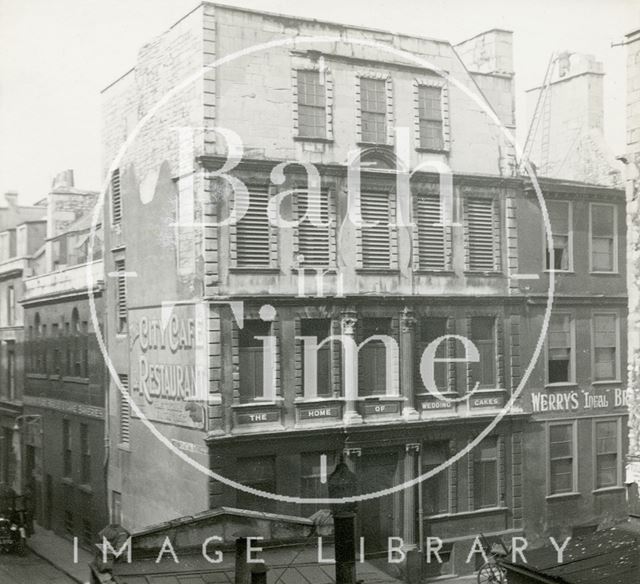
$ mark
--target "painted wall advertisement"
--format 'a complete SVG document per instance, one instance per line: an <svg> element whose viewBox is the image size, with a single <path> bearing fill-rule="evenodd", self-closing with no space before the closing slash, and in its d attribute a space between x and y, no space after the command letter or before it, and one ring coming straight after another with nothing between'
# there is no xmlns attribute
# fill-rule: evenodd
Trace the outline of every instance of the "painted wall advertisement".
<svg viewBox="0 0 640 584"><path fill-rule="evenodd" d="M563 391L535 392L531 394L531 409L534 413L588 411L596 412L616 408L627 408L626 390L619 388L604 388L600 389Z"/></svg>
<svg viewBox="0 0 640 584"><path fill-rule="evenodd" d="M205 430L208 389L208 356L206 338L206 314L204 307L196 304L167 306L130 312L130 344L131 362L130 383L132 398L143 414L151 421Z"/></svg>

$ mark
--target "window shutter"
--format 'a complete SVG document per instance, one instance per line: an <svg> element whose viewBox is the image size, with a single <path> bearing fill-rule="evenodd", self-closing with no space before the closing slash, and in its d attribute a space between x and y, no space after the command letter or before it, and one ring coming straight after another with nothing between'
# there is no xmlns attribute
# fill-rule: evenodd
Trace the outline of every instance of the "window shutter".
<svg viewBox="0 0 640 584"><path fill-rule="evenodd" d="M260 188L250 188L249 193L250 203L249 208L243 218L237 223L236 230L237 266L269 266L271 261L270 240L270 227L267 212L269 200L269 193L266 187Z"/></svg>
<svg viewBox="0 0 640 584"><path fill-rule="evenodd" d="M120 172L118 168L113 171L111 179L112 210L112 223L115 224L120 223L122 218L122 206L120 182Z"/></svg>
<svg viewBox="0 0 640 584"><path fill-rule="evenodd" d="M450 230L441 224L440 209L440 198L436 195L428 195L426 196L418 196L416 200L417 242L416 249L417 253L416 262L419 270L446 270L451 268L450 253L451 249Z"/></svg>
<svg viewBox="0 0 640 584"><path fill-rule="evenodd" d="M499 227L496 220L496 204L493 199L479 198L470 198L465 201L466 227L467 269L471 271L499 271Z"/></svg>
<svg viewBox="0 0 640 584"><path fill-rule="evenodd" d="M307 193L300 192L296 194L296 204L298 220L304 218L297 227L297 244L296 255L303 255L302 266L308 266L329 267L333 262L331 231L331 225L319 226L312 223L308 214ZM320 196L320 220L322 224L328 223L331 215L329 195L328 191L321 191Z"/></svg>
<svg viewBox="0 0 640 584"><path fill-rule="evenodd" d="M120 423L119 427L120 435L120 443L129 443L130 439L130 406L126 396L129 394L129 384L128 375L122 374L119 376L122 387L125 393L120 393Z"/></svg>
<svg viewBox="0 0 640 584"><path fill-rule="evenodd" d="M374 226L362 227L361 232L362 262L362 268L383 269L389 269L391 265L391 231L389 222L391 221L390 196L389 192L369 192L361 194L361 214L364 224L378 223Z"/></svg>
<svg viewBox="0 0 640 584"><path fill-rule="evenodd" d="M119 321L121 325L126 323L127 319L127 291L126 287L125 264L125 260L117 260L115 263L116 271L118 272L117 281L117 312Z"/></svg>

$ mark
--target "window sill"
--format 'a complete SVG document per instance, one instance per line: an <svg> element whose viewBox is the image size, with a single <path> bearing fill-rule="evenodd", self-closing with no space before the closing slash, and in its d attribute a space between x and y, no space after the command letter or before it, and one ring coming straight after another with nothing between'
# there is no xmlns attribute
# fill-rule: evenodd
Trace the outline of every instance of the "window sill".
<svg viewBox="0 0 640 584"><path fill-rule="evenodd" d="M117 446L118 450L131 453L131 450L130 443L120 442Z"/></svg>
<svg viewBox="0 0 640 584"><path fill-rule="evenodd" d="M247 409L267 406L268 407L276 407L281 406L284 402L284 397L276 397L275 400L254 401L245 403L236 403L231 406L234 409Z"/></svg>
<svg viewBox="0 0 640 584"><path fill-rule="evenodd" d="M468 277L493 277L491 278L500 277L504 277L504 273L501 271L483 271L465 270L464 275Z"/></svg>
<svg viewBox="0 0 640 584"><path fill-rule="evenodd" d="M67 485L73 485L73 481L71 477L65 476L64 476L59 480L63 483Z"/></svg>
<svg viewBox="0 0 640 584"><path fill-rule="evenodd" d="M87 494L92 495L93 494L93 490L90 484L88 483L82 483L78 485L78 489L83 492Z"/></svg>
<svg viewBox="0 0 640 584"><path fill-rule="evenodd" d="M595 380L590 383L594 386L618 385L622 384L622 379L613 379L611 380Z"/></svg>
<svg viewBox="0 0 640 584"><path fill-rule="evenodd" d="M371 268L361 267L356 269L356 274L371 275L398 275L400 271L396 268Z"/></svg>
<svg viewBox="0 0 640 584"><path fill-rule="evenodd" d="M265 266L235 266L228 269L232 273L268 273L277 274L281 271L279 267Z"/></svg>
<svg viewBox="0 0 640 584"><path fill-rule="evenodd" d="M505 506L497 506L495 507L489 507L471 510L452 513L442 513L435 515L429 515L425 514L425 517L431 520L436 519L440 520L454 518L459 518L463 517L480 515L488 513L504 513L509 511L509 508Z"/></svg>
<svg viewBox="0 0 640 584"><path fill-rule="evenodd" d="M549 383L545 384L545 389L551 390L560 389L574 388L578 388L578 384L575 382L560 382L556 383Z"/></svg>
<svg viewBox="0 0 640 584"><path fill-rule="evenodd" d="M29 379L40 379L44 380L49 378L47 374L35 373L27 373L26 377Z"/></svg>
<svg viewBox="0 0 640 584"><path fill-rule="evenodd" d="M345 397L339 396L318 396L312 398L296 397L294 401L295 404L313 404L318 403L320 404L330 402L343 402Z"/></svg>
<svg viewBox="0 0 640 584"><path fill-rule="evenodd" d="M296 136L293 136L293 140L297 142L304 142L327 143L333 143L334 141L333 139L324 137Z"/></svg>
<svg viewBox="0 0 640 584"><path fill-rule="evenodd" d="M423 269L419 268L413 270L413 273L419 275L431 275L450 276L454 276L455 272L450 269Z"/></svg>
<svg viewBox="0 0 640 584"><path fill-rule="evenodd" d="M552 270L554 269L543 269L543 273L548 274L552 274L571 275L576 275L576 272L572 269L564 270L558 269Z"/></svg>
<svg viewBox="0 0 640 584"><path fill-rule="evenodd" d="M572 491L573 492L561 493L551 494L546 496L546 500L559 500L569 498L576 498L581 496L581 493Z"/></svg>
<svg viewBox="0 0 640 584"><path fill-rule="evenodd" d="M448 155L449 153L449 149L444 147L442 148L432 148L420 146L418 146L414 149L418 152L423 153L435 153L439 154Z"/></svg>
<svg viewBox="0 0 640 584"><path fill-rule="evenodd" d="M591 494L601 494L612 493L623 492L627 489L623 486L621 486L617 485L619 486L606 487L594 489Z"/></svg>
<svg viewBox="0 0 640 584"><path fill-rule="evenodd" d="M590 271L589 274L593 276L620 276L620 272L618 271Z"/></svg>
<svg viewBox="0 0 640 584"><path fill-rule="evenodd" d="M326 271L337 270L337 264L319 265L306 264L302 264L291 268L291 273L298 274L302 274L307 271L314 271L321 270ZM313 277L316 277L316 274L309 274ZM331 273L326 275L332 275Z"/></svg>

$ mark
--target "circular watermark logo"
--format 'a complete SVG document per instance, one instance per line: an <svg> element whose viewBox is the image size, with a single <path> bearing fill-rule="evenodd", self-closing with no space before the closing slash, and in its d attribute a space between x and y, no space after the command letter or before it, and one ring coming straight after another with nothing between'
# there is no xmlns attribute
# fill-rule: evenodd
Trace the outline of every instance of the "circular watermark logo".
<svg viewBox="0 0 640 584"><path fill-rule="evenodd" d="M506 403L476 437L441 464L411 479L377 491L340 498L310 498L263 491L233 480L204 465L174 444L148 417L124 386L110 357L108 347L99 324L94 294L95 274L88 268L87 277L90 293L90 309L97 340L112 381L135 415L161 444L185 462L208 477L226 485L250 494L289 503L306 504L327 504L348 503L385 496L409 488L440 473L467 454L489 435L513 408L524 389L543 348L553 303L555 283L554 270L549 270L549 283L542 327L529 362ZM205 73L244 57L275 49L306 46L315 47L343 43L377 50L407 64L436 74L444 86L455 87L480 109L513 148L521 160L522 153L514 138L484 98L454 76L421 56L373 40L323 36L308 36L278 39L246 48L220 58L184 79L160 99L139 121L120 148L110 166L93 215L92 236L89 241L89 257L92 257L97 225L102 223L103 210L112 174L120 166L125 154L158 112L188 86L201 80ZM215 225L231 225L238 222L250 208L250 191L232 172L242 155L242 140L232 129L214 128L225 138L228 153L226 161L220 169L209 174L227 182L234 192L234 208L226 220ZM420 363L420 373L426 388L435 399L450 403L469 400L478 388L478 384L467 394L453 398L441 393L435 384L434 367L436 351L440 343L450 339L460 343L465 349L465 361L479 361L479 354L473 341L461 335L447 335L432 342L422 356ZM284 184L284 170L288 164L298 164L305 168L308 178L306 219L314 225L323 226L331 221L321 199L321 176L315 167L307 161L292 161L276 165L271 174L273 184ZM375 226L360 210L360 170L359 153L355 152L348 165L349 207L345 220L360 228ZM360 347L351 333L338 335L345 361L344 400L348 403L358 400L357 381L357 358ZM455 225L455 204L451 169L445 164L437 161L426 168L440 175L440 223L445 227ZM550 221L543 195L531 165L525 160L523 165L531 179L542 214L548 249L553 249ZM279 204L292 190L272 196L267 208L270 224L283 228L295 228L297 224L284 218L279 212ZM412 198L408 189L406 196L397 195L396 226L411 226L411 208L402 206ZM386 359L398 359L396 340L387 335L375 334L365 340L384 344ZM304 346L304 355L312 364L326 339L318 343L315 337L298 337ZM276 399L275 367L265 367L264 400ZM191 380L204 403L202 414L206 419L209 378ZM261 340L265 361L274 351L275 337L265 335L256 337ZM268 303L260 308L259 316L262 321L269 322L277 318L277 310ZM396 150L401 150L399 143L406 139L407 149L403 152L408 155L409 133L407 128L395 128ZM151 343L149 323L145 323L137 333L140 342ZM395 159L408 167L399 170L410 178L407 159L400 156ZM242 307L234 313L238 325L242 327ZM187 338L196 339L199 333L195 330L184 333ZM391 397L401 397L396 384L391 390ZM404 185L398 183L398 189L410 188L408 180ZM347 433L351 425L345 422L344 428ZM174 326L169 318L164 326ZM351 325L343 322L343 332ZM322 61L319 66L320 73L325 65ZM208 318L208 313L200 313L201 317ZM177 339L182 333L176 329ZM207 326L201 334L207 335ZM295 431L282 428L282 432ZM186 224L187 228L198 226Z"/></svg>

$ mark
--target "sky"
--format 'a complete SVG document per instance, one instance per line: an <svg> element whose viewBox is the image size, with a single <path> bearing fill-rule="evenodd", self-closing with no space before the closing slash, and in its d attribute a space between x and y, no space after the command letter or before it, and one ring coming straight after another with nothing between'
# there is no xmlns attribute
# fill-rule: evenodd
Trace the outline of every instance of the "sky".
<svg viewBox="0 0 640 584"><path fill-rule="evenodd" d="M23 204L33 203L47 194L54 176L63 169L74 168L77 187L99 190L101 186L100 166L101 145L100 91L134 65L138 48L168 28L199 3L195 0L0 0L0 195L8 191L17 191ZM605 66L605 136L615 155L625 151L625 101L626 49L612 44L624 41L624 35L640 25L640 0L324 0L318 3L307 0L226 0L225 4L415 34L456 43L490 28L504 28L514 31L514 63L516 74L516 108L519 139L523 138L527 118L524 90L541 83L551 52L565 50L594 54Z"/></svg>

